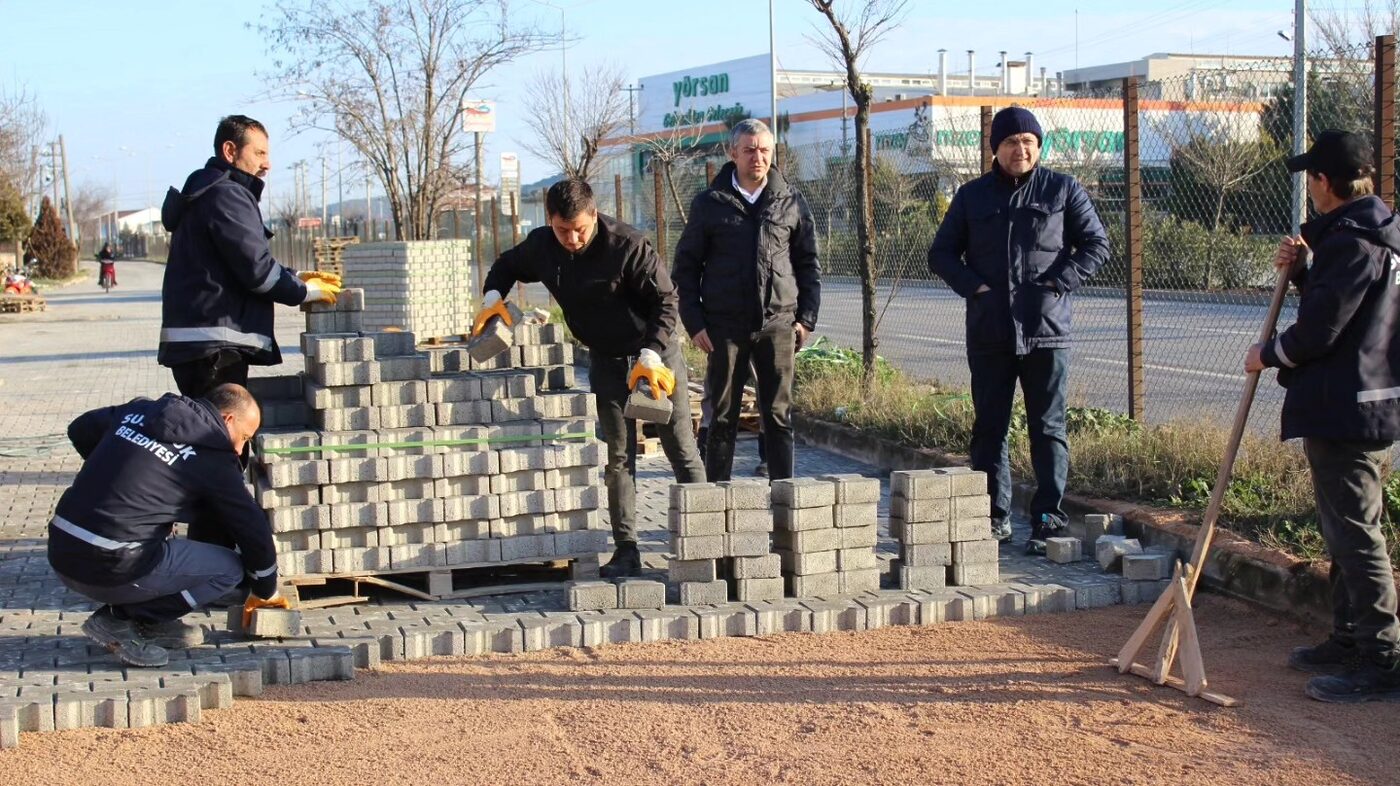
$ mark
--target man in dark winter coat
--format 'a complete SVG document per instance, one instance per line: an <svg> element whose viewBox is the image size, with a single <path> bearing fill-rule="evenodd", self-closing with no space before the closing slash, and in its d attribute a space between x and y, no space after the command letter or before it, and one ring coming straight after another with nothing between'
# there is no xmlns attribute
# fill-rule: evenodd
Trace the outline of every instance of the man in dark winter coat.
<svg viewBox="0 0 1400 786"><path fill-rule="evenodd" d="M200 628L179 621L184 614L201 609L245 582L251 589L246 608L288 605L279 593L275 549L268 520L245 487L239 455L260 425L260 409L244 387L225 383L200 400L169 394L157 400L142 399L85 413L69 424L69 439L85 461L71 487L61 496L49 527L48 558L60 581L77 593L103 604L83 623L82 632L132 666L155 667L166 665L169 648L193 646L201 642ZM170 536L175 521L190 522L227 535L239 550Z"/></svg>
<svg viewBox="0 0 1400 786"><path fill-rule="evenodd" d="M734 125L727 150L732 160L722 168L708 189L695 196L675 254L674 274L680 297L680 317L696 346L709 354L705 390L714 409L704 458L709 481L730 479L742 396L753 363L769 477L776 479L793 477L793 441L789 410L795 355L816 325L820 301L820 274L814 222L803 196L771 168L774 140L765 123L750 119Z"/></svg>
<svg viewBox="0 0 1400 786"><path fill-rule="evenodd" d="M1290 172L1306 171L1308 193L1318 218L1302 226L1299 238L1284 238L1274 263L1289 272L1300 293L1296 322L1270 342L1250 347L1245 360L1246 372L1278 367L1280 384L1287 388L1282 413L1282 440L1301 438L1311 471L1321 532L1332 559L1330 578L1334 612L1334 632L1319 645L1294 649L1288 663L1297 670L1323 674L1308 681L1307 694L1322 701L1400 700L1400 625L1397 621L1397 593L1381 521L1384 510L1382 468L1388 464L1393 441L1400 436L1400 226L1385 203L1373 195L1372 160L1369 142L1356 134L1324 130L1306 153L1287 160ZM1296 264L1302 249L1311 249L1311 267Z"/></svg>
<svg viewBox="0 0 1400 786"><path fill-rule="evenodd" d="M1006 444L1018 378L1023 394L1037 489L1031 501L1032 532L1026 551L1043 554L1044 539L1060 532L1068 522L1062 507L1069 462L1065 418L1069 350L1071 343L1071 296L1108 258L1108 238L1085 190L1071 177L1039 165L1042 129L1032 113L1017 106L999 111L993 119L990 142L996 157L991 171L962 186L956 193L928 253L929 267L966 301L967 346L975 419L969 452L973 469L987 473L994 535L1003 542L1010 540L1011 484Z"/></svg>
<svg viewBox="0 0 1400 786"><path fill-rule="evenodd" d="M532 231L520 245L503 253L493 265L484 284L484 308L475 321L474 332L480 332L490 317L500 316L510 323L504 299L517 282L542 282L558 302L571 333L590 350L590 383L598 410L599 426L608 450L605 478L616 552L601 572L605 578L640 575L642 565L637 543L635 489L636 421L622 416L628 396L641 379L646 379L655 397L670 396L673 418L659 428L659 439L679 483L703 482L704 472L691 427L687 369L674 332L677 318L675 287L648 239L631 227L597 211L592 190L585 181L568 178L550 187L545 200L548 225Z"/></svg>
<svg viewBox="0 0 1400 786"><path fill-rule="evenodd" d="M273 332L273 303L295 306L316 301L333 302L340 289L338 275L313 272L298 274L274 260L267 242L272 235L264 226L258 205L269 166L267 130L257 121L238 114L221 119L214 140L215 156L188 177L182 191L169 190L162 208L162 223L173 236L162 289L162 325L157 361L171 369L181 395L198 397L220 383L246 384L249 365L276 365L282 360Z"/></svg>

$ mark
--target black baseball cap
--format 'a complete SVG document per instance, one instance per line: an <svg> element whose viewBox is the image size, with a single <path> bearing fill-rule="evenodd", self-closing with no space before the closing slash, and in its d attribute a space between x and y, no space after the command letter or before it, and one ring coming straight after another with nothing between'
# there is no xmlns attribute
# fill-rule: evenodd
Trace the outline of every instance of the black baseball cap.
<svg viewBox="0 0 1400 786"><path fill-rule="evenodd" d="M1330 180L1353 180L1368 174L1373 167L1371 146L1366 138L1354 133L1335 130L1326 130L1317 135L1308 151L1300 155L1291 157L1286 160L1287 169L1291 172L1307 171L1327 175Z"/></svg>

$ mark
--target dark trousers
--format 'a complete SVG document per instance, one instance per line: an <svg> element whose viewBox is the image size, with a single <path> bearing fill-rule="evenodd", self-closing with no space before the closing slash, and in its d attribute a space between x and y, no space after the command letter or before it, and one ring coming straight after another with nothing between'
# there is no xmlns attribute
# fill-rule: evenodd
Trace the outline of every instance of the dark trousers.
<svg viewBox="0 0 1400 786"><path fill-rule="evenodd" d="M245 356L237 351L225 349L209 356L170 367L177 386L181 395L192 398L200 398L219 385L227 383L235 383L246 387L248 378L249 365Z"/></svg>
<svg viewBox="0 0 1400 786"><path fill-rule="evenodd" d="M1389 656L1396 651L1400 628L1397 622L1397 594L1387 547L1380 525L1383 508L1381 469L1389 455L1391 442L1345 441L1309 438L1304 440L1304 450L1310 466L1321 531L1332 560L1330 579L1334 612L1335 633L1341 639L1353 641L1369 656Z"/></svg>
<svg viewBox="0 0 1400 786"><path fill-rule="evenodd" d="M58 573L58 577L67 587L88 598L119 610L127 618L146 623L166 622L200 609L217 600L239 585L245 575L241 559L233 550L214 545L182 539L165 540L163 555L151 572L136 580L112 586L91 585Z"/></svg>
<svg viewBox="0 0 1400 786"><path fill-rule="evenodd" d="M590 385L595 398L600 431L607 448L607 459L604 475L608 496L608 506L615 544L636 543L636 420L625 418L623 413L630 390L626 382L635 359L630 357L607 357L594 350L590 355ZM675 373L676 387L670 398L673 409L671 422L658 426L658 436L678 483L703 482L704 466L700 459L692 429L687 367L678 345L673 343L662 355L662 361Z"/></svg>
<svg viewBox="0 0 1400 786"><path fill-rule="evenodd" d="M756 377L765 453L770 479L793 478L794 456L790 409L794 365L795 337L792 324L775 324L755 333L735 337L708 331L715 350L709 354L705 384L706 394L712 397L713 418L708 432L705 465L708 481L716 482L730 479L743 391L750 374L750 363Z"/></svg>
<svg viewBox="0 0 1400 786"><path fill-rule="evenodd" d="M969 362L975 419L969 452L973 469L987 474L994 526L1009 519L1012 500L1011 475L1008 454L1008 435L1016 386L1019 379L1026 407L1026 425L1030 440L1031 458L1037 485L1030 507L1034 534L1040 534L1042 516L1049 516L1052 527L1064 526L1068 519L1061 506L1066 486L1069 458L1065 419L1068 355L1067 349L1037 349L1022 357L1012 353L969 354Z"/></svg>

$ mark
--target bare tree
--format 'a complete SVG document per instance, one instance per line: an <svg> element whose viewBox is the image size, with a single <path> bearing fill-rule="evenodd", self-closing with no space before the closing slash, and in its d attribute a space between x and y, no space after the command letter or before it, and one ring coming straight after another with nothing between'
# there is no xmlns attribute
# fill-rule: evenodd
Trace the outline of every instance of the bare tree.
<svg viewBox="0 0 1400 786"><path fill-rule="evenodd" d="M569 76L558 70L539 72L525 89L525 120L535 138L521 143L526 150L558 167L565 176L588 180L609 153L602 143L616 136L628 125L628 110L622 70L614 65L582 69L580 74Z"/></svg>
<svg viewBox="0 0 1400 786"><path fill-rule="evenodd" d="M99 222L101 218L111 212L115 195L109 186L87 182L77 188L72 201L72 212L78 235L75 241L80 250L85 244L96 239L99 234Z"/></svg>
<svg viewBox="0 0 1400 786"><path fill-rule="evenodd" d="M1358 4L1339 5L1310 9L1307 15L1313 24L1313 30L1321 47L1336 59L1357 58L1360 50L1369 51L1374 45L1375 36L1400 33L1400 0L1363 0Z"/></svg>
<svg viewBox="0 0 1400 786"><path fill-rule="evenodd" d="M660 171L664 183L683 225L688 219L687 214L688 200L683 200L675 183L676 175L687 171L690 164L707 152L700 145L702 134L700 126L675 125L665 131L633 137L629 140L633 145L642 148L649 156L648 166L654 171Z"/></svg>
<svg viewBox="0 0 1400 786"><path fill-rule="evenodd" d="M47 119L35 96L21 89L12 93L0 92L0 179L9 183L18 193L24 205L31 205L37 198L42 188L39 178L39 159L36 153L47 125Z"/></svg>
<svg viewBox="0 0 1400 786"><path fill-rule="evenodd" d="M435 237L438 203L460 176L455 161L466 152L470 136L463 131L464 106L483 78L498 66L557 42L559 37L509 19L505 0L379 0L372 2L291 0L272 9L272 18L256 28L265 36L274 59L271 73L265 75L275 96L302 101L291 126L333 132L354 146L371 164L387 195L400 238L415 240Z"/></svg>
<svg viewBox="0 0 1400 786"><path fill-rule="evenodd" d="M873 86L861 79L862 62L882 37L898 24L908 5L907 0L872 0L851 4L859 7L853 11L849 6L845 13L836 11L835 0L809 0L813 6L828 22L831 30L817 42L834 62L845 71L847 88L855 104L855 176L856 184L858 261L862 293L862 328L863 392L868 395L874 380L877 347L876 284L879 276L874 243L874 220L871 202L872 153L869 142L870 105L873 98Z"/></svg>

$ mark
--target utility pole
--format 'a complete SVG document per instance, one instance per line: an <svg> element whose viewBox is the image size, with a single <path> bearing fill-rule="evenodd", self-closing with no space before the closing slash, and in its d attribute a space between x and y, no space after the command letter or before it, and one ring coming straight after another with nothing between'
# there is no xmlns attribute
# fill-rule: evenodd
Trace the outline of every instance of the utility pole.
<svg viewBox="0 0 1400 786"><path fill-rule="evenodd" d="M774 152L776 156L779 139L779 127L777 109L778 98L777 93L777 64L775 44L775 29L774 4L773 0L769 0L770 46L770 104L771 128L774 139Z"/></svg>
<svg viewBox="0 0 1400 786"><path fill-rule="evenodd" d="M473 290L480 290L485 276L482 228L483 171L484 163L482 144L483 132L475 132L475 205L474 236L472 254L475 261L476 279Z"/></svg>
<svg viewBox="0 0 1400 786"><path fill-rule="evenodd" d="M1305 37L1306 21L1306 0L1295 0L1294 51L1293 149L1292 155L1301 155L1306 151L1307 139L1307 83ZM1298 236L1301 225L1306 218L1306 201L1304 173L1295 173L1292 177L1292 199L1291 204L1293 217L1292 234Z"/></svg>
<svg viewBox="0 0 1400 786"><path fill-rule="evenodd" d="M69 238L70 242L77 243L77 234L72 211L70 181L66 155L66 148L63 135L59 134L59 141L60 161L62 168L64 202Z"/></svg>
<svg viewBox="0 0 1400 786"><path fill-rule="evenodd" d="M638 86L630 85L622 88L629 93L629 132L632 136L636 134L635 125L635 116L634 101L635 93L640 92L644 86Z"/></svg>
<svg viewBox="0 0 1400 786"><path fill-rule="evenodd" d="M50 142L48 155L51 178L52 202L53 209L57 210L62 208L59 196L59 180L58 165L57 142Z"/></svg>

